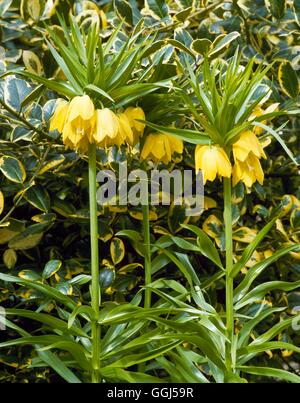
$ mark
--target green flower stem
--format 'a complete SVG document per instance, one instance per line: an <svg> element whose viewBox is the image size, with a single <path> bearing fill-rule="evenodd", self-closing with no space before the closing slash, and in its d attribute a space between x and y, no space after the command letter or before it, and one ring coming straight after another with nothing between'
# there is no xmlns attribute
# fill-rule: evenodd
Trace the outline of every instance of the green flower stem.
<svg viewBox="0 0 300 403"><path fill-rule="evenodd" d="M227 336L230 342L226 345L226 365L229 372L232 372L233 368L233 363L231 351L232 346L233 342L234 332L234 320L233 297L233 279L231 275L233 267L233 251L232 228L232 206L231 197L232 193L231 188L231 178L224 178L224 211L225 233L226 259L226 326Z"/></svg>
<svg viewBox="0 0 300 403"><path fill-rule="evenodd" d="M147 200L147 204L142 206L143 216L143 233L145 253L144 259L145 281L145 286L149 285L152 281L151 272L151 256L150 233L149 210L149 206L148 197ZM146 288L145 292L145 296L144 307L146 308L150 308L151 306L151 290Z"/></svg>
<svg viewBox="0 0 300 403"><path fill-rule="evenodd" d="M92 143L89 147L89 190L90 212L90 232L91 254L91 273L92 277L91 290L91 304L95 314L95 317L92 322L92 368L93 366L92 375L92 383L99 383L100 381L99 371L100 367L100 340L101 336L100 331L100 325L98 324L98 320L101 302L101 297L99 281L99 261L98 238L97 202L96 199L96 146Z"/></svg>

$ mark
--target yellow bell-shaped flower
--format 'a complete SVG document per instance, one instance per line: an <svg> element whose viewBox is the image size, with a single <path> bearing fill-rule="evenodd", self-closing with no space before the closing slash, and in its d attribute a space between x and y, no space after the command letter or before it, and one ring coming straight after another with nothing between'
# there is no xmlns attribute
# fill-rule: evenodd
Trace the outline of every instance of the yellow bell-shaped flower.
<svg viewBox="0 0 300 403"><path fill-rule="evenodd" d="M132 144L133 142L133 132L128 118L125 113L121 113L117 115L119 122L119 137L122 142L120 144L116 144L119 146L124 143Z"/></svg>
<svg viewBox="0 0 300 403"><path fill-rule="evenodd" d="M95 130L92 136L98 146L103 147L109 147L113 145L118 145L122 144L122 139L120 134L119 125L119 121L115 113L107 108L102 109L98 109L96 112L96 125Z"/></svg>
<svg viewBox="0 0 300 403"><path fill-rule="evenodd" d="M171 153L174 154L174 153L178 154L182 154L183 152L183 148L184 148L182 140L174 136L167 134L165 135L168 137L170 146L171 148Z"/></svg>
<svg viewBox="0 0 300 403"><path fill-rule="evenodd" d="M94 105L91 99L86 95L82 96L77 96L70 101L62 133L63 135L63 141L65 145L69 148L82 152L86 152L88 148L89 139L94 130L95 122L95 112Z"/></svg>
<svg viewBox="0 0 300 403"><path fill-rule="evenodd" d="M124 113L127 117L129 121L130 126L132 130L133 136L132 142L128 143L133 146L137 144L139 140L139 138L143 135L145 127L145 123L137 121L141 120L145 121L145 114L142 108L138 107L129 107L125 109Z"/></svg>
<svg viewBox="0 0 300 403"><path fill-rule="evenodd" d="M88 134L81 128L77 128L72 125L72 124L67 122L64 127L63 132L63 142L67 149L68 148L77 151L81 153L87 153L89 145L89 143Z"/></svg>
<svg viewBox="0 0 300 403"><path fill-rule="evenodd" d="M157 163L162 162L167 165L172 159L172 155L175 153L181 154L183 151L183 144L181 140L174 137L170 135L162 133L152 133L147 136L141 153L141 159L143 160L148 158Z"/></svg>
<svg viewBox="0 0 300 403"><path fill-rule="evenodd" d="M61 133L62 133L64 127L69 106L69 102L63 99L57 99L56 104L56 108L52 117L50 121L50 126L49 130L52 131L56 130Z"/></svg>
<svg viewBox="0 0 300 403"><path fill-rule="evenodd" d="M257 180L262 186L264 179L264 174L258 157L251 152L250 152L245 160L241 161L237 160L233 168L232 177L233 175L233 186L235 186L238 182L242 181L247 187L251 187Z"/></svg>
<svg viewBox="0 0 300 403"><path fill-rule="evenodd" d="M196 171L201 170L202 172L204 185L207 180L214 181L217 176L225 177L229 178L231 176L232 168L230 161L225 151L220 146L214 145L197 145L195 151L195 161Z"/></svg>
<svg viewBox="0 0 300 403"><path fill-rule="evenodd" d="M262 158L260 157L266 158L265 151L264 153L263 147L260 142L256 135L251 131L249 130L242 133L239 139L236 143L233 144L233 153L235 161L237 160L241 161L245 161L251 151L257 158Z"/></svg>

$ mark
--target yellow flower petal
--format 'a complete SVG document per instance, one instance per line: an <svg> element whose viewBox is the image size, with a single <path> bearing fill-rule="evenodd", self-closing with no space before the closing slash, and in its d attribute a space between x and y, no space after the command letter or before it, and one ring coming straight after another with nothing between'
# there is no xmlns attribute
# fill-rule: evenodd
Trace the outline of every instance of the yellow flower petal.
<svg viewBox="0 0 300 403"><path fill-rule="evenodd" d="M170 162L172 159L172 151L170 143L169 137L163 134L163 136L162 134L164 144L165 152L165 159L166 163Z"/></svg>
<svg viewBox="0 0 300 403"><path fill-rule="evenodd" d="M204 184L205 184L207 180L211 181L215 180L217 175L225 177L231 177L231 164L227 155L221 147L217 146L205 146L197 145L195 152L195 159L196 171L201 170L202 172Z"/></svg>
<svg viewBox="0 0 300 403"><path fill-rule="evenodd" d="M89 96L85 95L79 96L74 97L70 103L67 117L67 121L75 124L79 124L82 126L90 126L90 121L93 119L95 110L94 105L92 101Z"/></svg>
<svg viewBox="0 0 300 403"><path fill-rule="evenodd" d="M279 103L275 103L273 104L272 104L266 109L265 110L260 107L257 107L252 114L249 119L251 120L254 118L262 116L262 115L271 113L276 111L277 110L278 110ZM258 126L254 126L253 130L255 134L259 135L263 133L264 131L264 129ZM266 124L267 122L268 121L264 121L260 123Z"/></svg>
<svg viewBox="0 0 300 403"><path fill-rule="evenodd" d="M248 157L245 161L241 161L237 160L233 168L233 185L235 186L238 182L242 181L247 187L251 187L257 180L262 186L264 179L264 174L260 163L258 158L251 152Z"/></svg>
<svg viewBox="0 0 300 403"><path fill-rule="evenodd" d="M264 173L261 166L259 159L252 154L251 153L248 159L248 165L249 167L253 167L257 181L262 185L263 185L264 179Z"/></svg>
<svg viewBox="0 0 300 403"><path fill-rule="evenodd" d="M52 131L57 130L61 133L63 130L64 125L66 120L66 117L68 112L69 104L68 102L62 99L58 99L56 103L58 105L57 106L53 115L50 121L50 126L49 130Z"/></svg>
<svg viewBox="0 0 300 403"><path fill-rule="evenodd" d="M156 134L158 135L153 135L152 142L152 148L151 153L154 158L156 161L157 162L161 161L164 157L166 153L165 147L164 136L161 134Z"/></svg>
<svg viewBox="0 0 300 403"><path fill-rule="evenodd" d="M133 141L133 132L130 126L130 123L128 117L123 113L122 113L118 115L119 123L119 127L120 133L122 137L124 140L125 141L132 145Z"/></svg>
<svg viewBox="0 0 300 403"><path fill-rule="evenodd" d="M173 153L182 154L183 152L183 141L178 138L174 136L167 134L166 133L167 138L168 138L171 149L172 155Z"/></svg>
<svg viewBox="0 0 300 403"><path fill-rule="evenodd" d="M64 143L69 142L71 142L75 148L80 141L85 135L85 133L84 129L76 126L73 126L72 123L68 123L64 126L63 135L63 139Z"/></svg>
<svg viewBox="0 0 300 403"><path fill-rule="evenodd" d="M255 134L251 131L250 132L249 130L242 133L239 139L236 143L233 144L233 153L235 160L244 161L245 161L251 151L256 157L261 158L261 157L266 158L263 148Z"/></svg>
<svg viewBox="0 0 300 403"><path fill-rule="evenodd" d="M143 160L147 158L151 159L155 162L162 162L167 165L172 159L172 157L175 152L179 153L183 153L183 145L180 139L179 141L172 136L168 135L164 133L154 133L147 135L141 154L141 159Z"/></svg>
<svg viewBox="0 0 300 403"><path fill-rule="evenodd" d="M128 107L124 112L127 117L129 120L131 127L132 127L142 134L145 128L145 123L137 121L140 120L144 120L145 122L145 114L142 108L138 107Z"/></svg>
<svg viewBox="0 0 300 403"><path fill-rule="evenodd" d="M146 138L141 154L141 158L142 160L147 159L150 155L152 151L153 147L153 144L155 140L155 135L151 134L149 134Z"/></svg>
<svg viewBox="0 0 300 403"><path fill-rule="evenodd" d="M218 154L216 155L218 171L218 174L221 176L229 178L231 175L232 169L230 161L225 151L221 148L218 150Z"/></svg>
<svg viewBox="0 0 300 403"><path fill-rule="evenodd" d="M131 145L133 146L138 143L139 139L143 134L144 133L145 125L145 124L137 120L141 120L145 121L146 119L145 114L142 108L138 107L129 107L125 109L124 113L127 117L129 121L133 134L133 140Z"/></svg>
<svg viewBox="0 0 300 403"><path fill-rule="evenodd" d="M116 139L119 133L119 121L117 117L114 112L107 108L102 109L98 109L96 112L96 126L95 131L93 137L97 144L102 147L108 147L119 142L119 138Z"/></svg>

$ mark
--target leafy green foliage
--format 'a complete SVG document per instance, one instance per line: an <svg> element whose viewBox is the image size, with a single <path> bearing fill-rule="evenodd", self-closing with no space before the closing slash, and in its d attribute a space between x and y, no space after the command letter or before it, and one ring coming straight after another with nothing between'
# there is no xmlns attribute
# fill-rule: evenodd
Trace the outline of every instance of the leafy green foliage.
<svg viewBox="0 0 300 403"><path fill-rule="evenodd" d="M102 9L94 2L77 1L61 2L22 1L20 9L16 1L0 1L1 30L0 67L0 304L6 308L8 331L0 333L0 382L57 382L61 377L65 382L78 383L88 381L91 368L91 322L98 319L102 329L101 377L114 382L263 382L267 380L299 383L299 333L291 326L300 305L299 282L300 267L299 236L300 183L298 169L289 158L299 163L299 47L300 1L153 1L117 0L105 3ZM273 136L281 143L273 141L263 166L266 178L264 186L256 185L250 195L242 183L233 189L234 266L233 270L236 350L235 375L226 366L225 346L227 339L224 323L225 297L223 203L218 181L206 186L206 207L201 216L184 223L165 206L151 206L152 283L148 286L153 296L153 308L143 308L145 247L142 235L141 210L131 207L99 207L99 242L101 249L100 281L104 303L99 318L94 318L89 302L90 277L88 187L86 161L63 147L57 132L49 132L49 122L59 97L69 98L87 92L98 105L120 110L129 105L139 105L146 111L147 132L163 130L186 141L183 157L175 165L181 169L193 166L194 144L208 144L215 139L230 143L251 124L240 127L264 97L269 104L278 103L283 114L277 112L257 118L254 123L262 129L262 138ZM99 149L97 157L98 168L115 168L118 161L127 159L132 169L139 167L138 157L126 155L124 150L111 149L107 154Z"/></svg>

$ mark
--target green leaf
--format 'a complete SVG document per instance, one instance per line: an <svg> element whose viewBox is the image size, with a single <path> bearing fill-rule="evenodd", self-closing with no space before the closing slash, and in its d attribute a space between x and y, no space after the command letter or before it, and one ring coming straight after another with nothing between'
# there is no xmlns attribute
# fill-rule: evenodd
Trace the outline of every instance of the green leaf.
<svg viewBox="0 0 300 403"><path fill-rule="evenodd" d="M138 252L140 254L143 256L144 254L144 248L143 239L140 233L134 230L124 230L120 231L115 234L116 236L125 237L129 239L132 243L132 244Z"/></svg>
<svg viewBox="0 0 300 403"><path fill-rule="evenodd" d="M72 86L76 92L80 93L81 96L83 92L82 88L76 79L72 74L64 59L63 59L49 41L45 40L54 58L66 76Z"/></svg>
<svg viewBox="0 0 300 403"><path fill-rule="evenodd" d="M144 373L129 371L123 370L125 369L117 368L106 367L100 369L100 373L104 378L113 381L111 382L116 382L116 380L121 382L132 383L161 383L165 382L164 380L154 376L149 375Z"/></svg>
<svg viewBox="0 0 300 403"><path fill-rule="evenodd" d="M69 308L73 310L77 305L72 299L66 296L59 291L52 287L51 286L34 281L32 281L9 275L3 274L5 273L0 273L0 280L7 281L5 282L10 282L23 285L28 287L40 292L48 297L52 298L58 302L63 304Z"/></svg>
<svg viewBox="0 0 300 403"><path fill-rule="evenodd" d="M186 46L182 43L174 39L169 39L165 42L170 44L174 47L185 52L194 58L195 57L192 51Z"/></svg>
<svg viewBox="0 0 300 403"><path fill-rule="evenodd" d="M287 371L281 369L266 367L244 366L239 366L236 368L245 373L266 377L278 378L289 382L296 383L300 383L300 377Z"/></svg>
<svg viewBox="0 0 300 403"><path fill-rule="evenodd" d="M192 50L199 54L203 55L207 55L212 45L212 43L209 39L203 38L205 39L197 39L193 41L191 46Z"/></svg>
<svg viewBox="0 0 300 403"><path fill-rule="evenodd" d="M300 208L295 208L292 212L290 218L290 223L292 228L295 229L300 227Z"/></svg>
<svg viewBox="0 0 300 403"><path fill-rule="evenodd" d="M43 85L38 85L31 91L29 95L26 96L23 100L21 105L22 107L23 108L30 104L42 95L44 89Z"/></svg>
<svg viewBox="0 0 300 403"><path fill-rule="evenodd" d="M45 87L50 89L62 95L64 95L72 98L75 96L82 95L82 91L75 90L72 86L66 82L61 80L54 80L39 76L35 74L28 72L23 71L25 72L20 71L18 74L32 79L32 80L40 83L44 85Z"/></svg>
<svg viewBox="0 0 300 403"><path fill-rule="evenodd" d="M284 141L276 131L262 123L263 122L254 121L254 123L252 123L252 125L261 127L262 128L271 134L280 144L290 158L295 164L296 165L298 165L298 163L290 150L286 145Z"/></svg>
<svg viewBox="0 0 300 403"><path fill-rule="evenodd" d="M35 271L27 269L20 271L18 274L19 277L26 280L37 281L41 281L42 279L41 275Z"/></svg>
<svg viewBox="0 0 300 403"><path fill-rule="evenodd" d="M8 76L5 82L4 89L4 100L6 104L16 111L20 112L22 107L22 103L27 96L31 93L32 87L24 80L19 79L14 76Z"/></svg>
<svg viewBox="0 0 300 403"><path fill-rule="evenodd" d="M200 253L199 252L199 248L197 244L186 240L183 238L175 236L170 236L170 240L171 238L173 242L182 249L186 251L191 251ZM167 238L168 238L168 236L164 236Z"/></svg>
<svg viewBox="0 0 300 403"><path fill-rule="evenodd" d="M197 235L197 242L201 253L213 262L220 268L224 270L218 251L215 246L211 240L205 232L199 228L193 225L186 225L184 224L181 226L193 232Z"/></svg>
<svg viewBox="0 0 300 403"><path fill-rule="evenodd" d="M106 92L100 88L95 85L91 84L90 84L85 87L85 90L89 90L95 94L101 97L101 98L104 97L108 99L109 100L114 103L115 102L113 98Z"/></svg>
<svg viewBox="0 0 300 403"><path fill-rule="evenodd" d="M276 289L276 290L287 291L291 291L295 289L300 286L300 280L294 282L274 281L266 282L256 287L247 294L240 300L235 304L235 309L238 310L245 306L250 304L264 297L266 293Z"/></svg>
<svg viewBox="0 0 300 403"><path fill-rule="evenodd" d="M224 368L226 368L219 351L214 347L213 343L211 343L203 338L196 335L190 334L182 334L178 333L178 334L174 333L176 334L162 336L162 338L172 339L172 338L181 340L183 342L187 342L191 343L195 345L219 368L224 371L227 370Z"/></svg>
<svg viewBox="0 0 300 403"><path fill-rule="evenodd" d="M251 345L238 350L237 351L238 360L237 361L238 365L243 364L251 359L258 354L263 352L264 353L269 350L285 349L291 351L295 352L300 353L300 348L290 343L283 342L277 341L273 341L275 342L268 342L255 345Z"/></svg>
<svg viewBox="0 0 300 403"><path fill-rule="evenodd" d="M194 144L208 145L211 143L211 139L208 136L201 132L193 130L181 129L177 128L160 126L150 122L144 122L148 126L162 133L166 133L174 136L180 138L180 139L189 143Z"/></svg>
<svg viewBox="0 0 300 403"><path fill-rule="evenodd" d="M242 298L249 289L254 280L270 265L276 261L290 252L294 250L300 249L299 245L289 245L291 246L284 247L273 253L273 255L259 262L250 268L242 281L236 288L234 292L234 300L235 302Z"/></svg>
<svg viewBox="0 0 300 403"><path fill-rule="evenodd" d="M125 247L123 242L120 238L114 237L111 242L110 247L110 252L112 260L114 264L115 265L119 264L123 259L125 255Z"/></svg>
<svg viewBox="0 0 300 403"><path fill-rule="evenodd" d="M49 351L37 351L38 357L45 363L60 375L65 380L70 383L82 383L77 376L73 374L73 373L64 363L58 356ZM6 326L14 330L19 334L24 337L31 337L31 335L27 332L7 319L6 320ZM38 349L39 347L38 345L34 346Z"/></svg>
<svg viewBox="0 0 300 403"><path fill-rule="evenodd" d="M79 305L81 306L78 306L74 309L69 317L68 322L68 328L72 328L73 324L74 323L76 318L78 315L82 315L83 317L88 318L89 321L95 319L95 313L91 306Z"/></svg>
<svg viewBox="0 0 300 403"><path fill-rule="evenodd" d="M10 269L14 268L17 262L17 255L14 249L8 249L4 252L3 257L3 261L5 265L8 269Z"/></svg>
<svg viewBox="0 0 300 403"><path fill-rule="evenodd" d="M25 250L30 249L38 245L41 240L43 236L44 231L46 227L44 224L34 224L27 228L27 229L10 240L8 246L13 249L18 250Z"/></svg>
<svg viewBox="0 0 300 403"><path fill-rule="evenodd" d="M145 0L145 4L148 10L150 10L151 16L159 20L162 19L163 19L169 16L169 11L168 6L165 0Z"/></svg>
<svg viewBox="0 0 300 403"><path fill-rule="evenodd" d="M277 18L275 19L280 19L284 17L285 11L286 13L287 0L266 0L266 4L270 11L273 17Z"/></svg>
<svg viewBox="0 0 300 403"><path fill-rule="evenodd" d="M210 59L213 55L214 57L218 54L222 52L228 48L230 43L240 36L239 32L234 31L228 34L221 35L215 39L215 40L212 45L212 50L210 50L209 55Z"/></svg>
<svg viewBox="0 0 300 403"><path fill-rule="evenodd" d="M34 185L36 186L33 186L27 190L24 196L27 201L35 207L42 211L46 213L49 212L50 208L50 198L48 193L45 188L39 185Z"/></svg>
<svg viewBox="0 0 300 403"><path fill-rule="evenodd" d="M7 179L13 182L18 183L22 183L25 181L26 177L26 173L25 169L23 165L20 161L15 158L8 156L4 156L0 158L0 169Z"/></svg>
<svg viewBox="0 0 300 403"><path fill-rule="evenodd" d="M37 312L32 312L28 310L24 309L16 309L12 308L12 309L8 308L6 311L6 315L18 316L31 319L37 321L46 325L53 331L58 330L62 331L67 334L70 333L77 336L84 337L89 337L81 328L75 326L71 327L68 327L68 324L64 321L55 317L50 314Z"/></svg>
<svg viewBox="0 0 300 403"><path fill-rule="evenodd" d="M265 225L262 229L256 236L254 240L247 246L238 262L234 265L231 276L234 278L246 264L249 260L258 246L272 228L277 218L277 217Z"/></svg>
<svg viewBox="0 0 300 403"><path fill-rule="evenodd" d="M23 62L25 66L26 69L31 72L36 74L41 75L43 74L43 67L41 62L38 56L33 52L29 50L23 50Z"/></svg>
<svg viewBox="0 0 300 403"><path fill-rule="evenodd" d="M258 336L257 337L250 345L258 345L262 343L269 342L267 341L271 340L286 329L291 327L294 319L294 317L290 317L290 318L282 320L273 326L264 333Z"/></svg>
<svg viewBox="0 0 300 403"><path fill-rule="evenodd" d="M132 26L133 22L133 11L131 6L128 1L122 0L114 0L114 7L117 13L128 25Z"/></svg>
<svg viewBox="0 0 300 403"><path fill-rule="evenodd" d="M115 268L113 267L105 267L101 269L99 273L99 278L101 289L105 290L112 285L112 284L116 277Z"/></svg>
<svg viewBox="0 0 300 403"><path fill-rule="evenodd" d="M275 307L273 308L267 308L260 312L255 316L251 319L246 322L243 326L239 333L238 342L238 347L240 348L245 344L247 343L248 339L249 339L253 329L261 322L266 318L274 313L279 312L280 312L286 309L285 307Z"/></svg>
<svg viewBox="0 0 300 403"><path fill-rule="evenodd" d="M299 95L300 91L300 83L296 72L293 68L290 62L282 62L279 67L278 74L278 80L281 87L281 88L286 95L291 98L295 98Z"/></svg>
<svg viewBox="0 0 300 403"><path fill-rule="evenodd" d="M57 167L65 161L65 157L61 154L58 154L54 156L49 160L47 161L46 162L40 170L39 172L39 176Z"/></svg>
<svg viewBox="0 0 300 403"><path fill-rule="evenodd" d="M21 8L21 14L24 19L27 20L33 19L36 23L39 20L42 14L43 8L43 4L41 0L22 0L20 8Z"/></svg>
<svg viewBox="0 0 300 403"><path fill-rule="evenodd" d="M9 8L13 0L1 0L0 5L0 17L2 17Z"/></svg>
<svg viewBox="0 0 300 403"><path fill-rule="evenodd" d="M61 268L62 262L59 260L51 260L47 262L42 273L42 277L43 279L47 279L51 277L53 275Z"/></svg>
<svg viewBox="0 0 300 403"><path fill-rule="evenodd" d="M81 383L80 379L70 370L58 356L53 353L49 351L38 351L38 355L43 362L44 362L50 367L59 375L65 380L69 383Z"/></svg>
<svg viewBox="0 0 300 403"><path fill-rule="evenodd" d="M127 368L137 364L145 362L153 359L166 353L174 348L180 344L181 344L181 342L175 341L172 342L167 344L150 350L145 352L129 355L114 362L107 366L106 368Z"/></svg>
<svg viewBox="0 0 300 403"><path fill-rule="evenodd" d="M0 349L6 347L22 345L41 345L46 347L40 348L41 351L45 351L49 349L55 348L67 351L72 354L73 357L83 370L90 371L91 367L89 362L86 357L86 352L84 348L79 344L69 338L61 336L55 335L45 335L41 336L37 336L25 337L0 343Z"/></svg>

